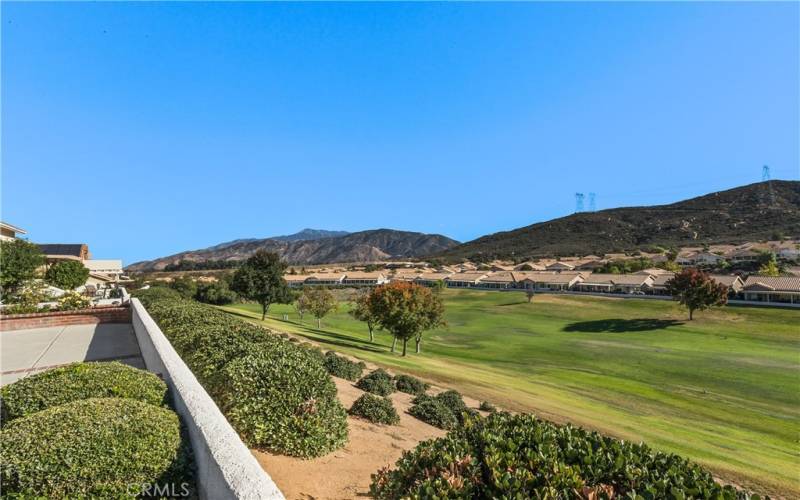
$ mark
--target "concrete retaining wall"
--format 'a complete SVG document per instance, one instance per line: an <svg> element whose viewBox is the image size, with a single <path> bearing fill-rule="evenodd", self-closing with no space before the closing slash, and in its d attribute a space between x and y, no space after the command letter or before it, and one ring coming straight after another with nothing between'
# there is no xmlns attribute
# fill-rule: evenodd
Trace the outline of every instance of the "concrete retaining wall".
<svg viewBox="0 0 800 500"><path fill-rule="evenodd" d="M70 311L59 311L39 313L8 315L0 315L0 331L8 331L83 324L112 323L131 323L131 311L129 307L96 307L89 309Z"/></svg>
<svg viewBox="0 0 800 500"><path fill-rule="evenodd" d="M147 370L162 376L171 391L176 411L181 415L187 427L197 468L197 482L200 498L217 500L236 499L284 499L283 495L269 476L262 468L191 371L182 360L138 299L132 299L133 325Z"/></svg>

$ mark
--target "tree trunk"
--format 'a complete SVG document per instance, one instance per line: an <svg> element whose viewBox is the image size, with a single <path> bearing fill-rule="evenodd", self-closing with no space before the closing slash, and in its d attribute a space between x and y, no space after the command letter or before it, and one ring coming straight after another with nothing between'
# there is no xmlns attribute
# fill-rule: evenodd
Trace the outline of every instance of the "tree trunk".
<svg viewBox="0 0 800 500"><path fill-rule="evenodd" d="M404 356L405 358L407 351L407 345L408 339L404 338L403 341L403 345L402 356Z"/></svg>
<svg viewBox="0 0 800 500"><path fill-rule="evenodd" d="M690 321L693 320L693 314L694 310L693 308L689 308L689 319Z"/></svg>
<svg viewBox="0 0 800 500"><path fill-rule="evenodd" d="M422 353L421 352L421 344L422 340L421 337L415 338L416 344L415 352L418 354Z"/></svg>
<svg viewBox="0 0 800 500"><path fill-rule="evenodd" d="M321 318L317 318L318 320L318 329L321 329Z"/></svg>
<svg viewBox="0 0 800 500"><path fill-rule="evenodd" d="M397 336L393 337L393 340L391 348L391 352L394 353L396 348Z"/></svg>
<svg viewBox="0 0 800 500"><path fill-rule="evenodd" d="M268 303L262 303L262 316L261 321L265 320L269 305Z"/></svg>
<svg viewBox="0 0 800 500"><path fill-rule="evenodd" d="M374 341L374 335L372 326L368 326L369 332L369 339L370 343L373 343Z"/></svg>

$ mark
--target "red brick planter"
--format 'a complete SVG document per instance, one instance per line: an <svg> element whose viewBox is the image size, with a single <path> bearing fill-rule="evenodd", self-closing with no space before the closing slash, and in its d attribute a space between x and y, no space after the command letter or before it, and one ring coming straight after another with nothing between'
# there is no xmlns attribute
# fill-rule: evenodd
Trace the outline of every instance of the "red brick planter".
<svg viewBox="0 0 800 500"><path fill-rule="evenodd" d="M9 315L0 315L0 331L6 331L83 324L112 323L131 323L131 311L129 307L109 306L71 311L64 311Z"/></svg>

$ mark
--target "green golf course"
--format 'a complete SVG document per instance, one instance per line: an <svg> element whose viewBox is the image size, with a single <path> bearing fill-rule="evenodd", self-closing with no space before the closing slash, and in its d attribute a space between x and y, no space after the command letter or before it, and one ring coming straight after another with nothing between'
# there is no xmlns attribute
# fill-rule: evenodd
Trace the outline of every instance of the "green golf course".
<svg viewBox="0 0 800 500"><path fill-rule="evenodd" d="M767 494L800 497L800 446L800 311L764 308L726 307L696 313L693 322L678 304L669 301L538 294L530 304L522 292L462 291L443 290L448 327L426 333L421 354L410 353L405 357L390 352L391 338L386 332L377 332L375 343L369 343L366 325L349 317L347 303L323 320L321 330L308 314L302 323L291 305L273 305L264 324L274 330L298 334L331 349L454 388L477 399L484 399L510 410L527 411L558 422L571 422L628 440L643 441L656 448L685 455L707 466L724 480ZM261 323L259 305L241 304L221 308Z"/></svg>

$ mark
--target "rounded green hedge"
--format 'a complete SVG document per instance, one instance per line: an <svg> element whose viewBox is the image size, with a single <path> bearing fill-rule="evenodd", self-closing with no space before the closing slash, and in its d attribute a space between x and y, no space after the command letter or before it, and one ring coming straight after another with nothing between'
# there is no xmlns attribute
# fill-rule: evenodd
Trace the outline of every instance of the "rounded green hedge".
<svg viewBox="0 0 800 500"><path fill-rule="evenodd" d="M371 494L377 499L419 498L527 498L570 499L574 498L697 499L729 500L751 498L747 493L716 483L710 473L696 464L676 455L654 451L645 445L620 441L569 425L561 426L537 419L531 415L511 415L507 413L495 413L485 418L479 417L468 418L464 425L442 438L423 442L413 450L404 453L393 470L386 468L373 475Z"/></svg>
<svg viewBox="0 0 800 500"><path fill-rule="evenodd" d="M382 396L387 396L395 391L394 381L390 375L384 370L379 368L364 376L356 382L356 387L365 391Z"/></svg>
<svg viewBox="0 0 800 500"><path fill-rule="evenodd" d="M159 406L167 404L168 392L166 384L155 374L116 362L88 362L71 364L26 377L0 389L3 423L56 406L82 399L114 397L138 400Z"/></svg>
<svg viewBox="0 0 800 500"><path fill-rule="evenodd" d="M365 393L354 402L349 412L352 415L364 418L374 423L393 425L399 423L399 417L391 401L387 398L374 395L369 393Z"/></svg>
<svg viewBox="0 0 800 500"><path fill-rule="evenodd" d="M430 385L410 375L401 374L394 377L396 387L398 391L414 395L424 394L428 390Z"/></svg>
<svg viewBox="0 0 800 500"><path fill-rule="evenodd" d="M344 445L347 440L346 412L338 400L335 385L319 359L311 352L286 342L273 344L261 344L255 352L228 364L224 371L221 387L227 389L218 395L222 410L247 443L251 446L263 447L275 452L298 457L314 457L323 455Z"/></svg>
<svg viewBox="0 0 800 500"><path fill-rule="evenodd" d="M474 412L468 408L464 402L461 394L454 390L449 390L438 394L434 397L451 411L460 424L465 419L465 414L472 414Z"/></svg>
<svg viewBox="0 0 800 500"><path fill-rule="evenodd" d="M436 427L447 430L455 428L458 422L452 411L443 404L437 399L428 397L413 406L409 409L409 413L420 420Z"/></svg>
<svg viewBox="0 0 800 500"><path fill-rule="evenodd" d="M0 475L4 496L34 498L129 498L137 494L142 485L174 486L175 491L192 490L191 472L187 445L182 438L179 417L171 410L130 399L104 398L81 400L50 408L9 423L0 433Z"/></svg>
<svg viewBox="0 0 800 500"><path fill-rule="evenodd" d="M366 365L362 362L355 362L337 354L333 351L329 351L325 354L324 363L327 370L331 375L351 381L355 381L359 379Z"/></svg>

